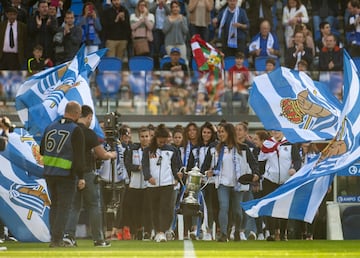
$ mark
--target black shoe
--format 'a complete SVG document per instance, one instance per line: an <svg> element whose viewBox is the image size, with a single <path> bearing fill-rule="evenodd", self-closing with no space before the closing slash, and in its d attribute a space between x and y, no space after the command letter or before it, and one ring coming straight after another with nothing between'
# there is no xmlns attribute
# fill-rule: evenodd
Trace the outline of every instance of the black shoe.
<svg viewBox="0 0 360 258"><path fill-rule="evenodd" d="M136 239L138 240L142 240L143 238L143 231L142 230L138 230L136 235Z"/></svg>
<svg viewBox="0 0 360 258"><path fill-rule="evenodd" d="M65 234L63 238L63 241L67 246L72 247L77 247L77 243L74 237L68 234Z"/></svg>
<svg viewBox="0 0 360 258"><path fill-rule="evenodd" d="M67 245L63 242L65 241L58 241L60 242L55 241L51 241L49 247L52 248L67 247Z"/></svg>
<svg viewBox="0 0 360 258"><path fill-rule="evenodd" d="M275 241L275 236L273 235L269 235L271 236L268 236L266 240L269 241Z"/></svg>
<svg viewBox="0 0 360 258"><path fill-rule="evenodd" d="M234 234L234 241L241 241L240 236L240 232L239 231L235 231Z"/></svg>
<svg viewBox="0 0 360 258"><path fill-rule="evenodd" d="M99 241L94 241L94 246L97 247L110 247L111 245L112 244L108 241L102 240L97 240Z"/></svg>
<svg viewBox="0 0 360 258"><path fill-rule="evenodd" d="M221 234L220 238L216 241L220 242L228 242L229 241L226 234Z"/></svg>
<svg viewBox="0 0 360 258"><path fill-rule="evenodd" d="M150 241L150 234L148 232L144 232L143 239L141 240L146 241Z"/></svg>
<svg viewBox="0 0 360 258"><path fill-rule="evenodd" d="M283 241L288 241L288 238L284 235L280 235L280 240Z"/></svg>

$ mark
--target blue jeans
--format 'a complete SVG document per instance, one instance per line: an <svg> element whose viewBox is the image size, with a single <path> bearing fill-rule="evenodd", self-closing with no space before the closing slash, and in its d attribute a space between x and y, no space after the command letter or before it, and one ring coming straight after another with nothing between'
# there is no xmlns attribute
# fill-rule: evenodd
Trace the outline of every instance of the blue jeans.
<svg viewBox="0 0 360 258"><path fill-rule="evenodd" d="M256 222L254 217L251 217L244 212L243 213L241 227L243 229L245 229L245 234L248 235L250 231L253 231L254 233L258 233L257 232ZM249 201L254 199L253 194L251 191L242 191L244 192L239 192L241 193L240 202L244 202Z"/></svg>
<svg viewBox="0 0 360 258"><path fill-rule="evenodd" d="M62 241L65 227L71 207L71 205L76 189L75 182L75 178L70 177L52 176L46 177L46 181L51 201L49 216L50 227L51 241L54 242L58 242Z"/></svg>
<svg viewBox="0 0 360 258"><path fill-rule="evenodd" d="M92 233L92 237L94 241L104 240L104 236L102 228L102 215L100 193L100 188L99 184L94 183L95 174L93 172L89 172L84 174L86 185L84 189L80 191L76 191L67 223L66 225L65 232L66 233L74 237L76 231L76 227L78 223L80 212L83 205L89 213L90 224Z"/></svg>
<svg viewBox="0 0 360 258"><path fill-rule="evenodd" d="M240 204L241 196L241 192L234 191L234 188L229 186L219 185L218 190L217 188L218 193L219 207L219 216L220 232L223 234L227 235L229 219L229 215L230 205L231 203L231 208L234 221L239 221L236 226L235 230L240 231L240 223L242 215L242 210Z"/></svg>

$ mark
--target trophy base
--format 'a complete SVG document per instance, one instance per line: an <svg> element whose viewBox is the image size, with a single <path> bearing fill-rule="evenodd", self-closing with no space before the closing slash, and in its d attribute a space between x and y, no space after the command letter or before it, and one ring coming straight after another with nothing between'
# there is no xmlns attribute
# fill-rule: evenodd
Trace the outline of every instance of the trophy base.
<svg viewBox="0 0 360 258"><path fill-rule="evenodd" d="M180 204L180 208L178 211L179 214L183 214L185 216L202 216L202 212L200 211L200 207L199 203L191 203L181 202Z"/></svg>

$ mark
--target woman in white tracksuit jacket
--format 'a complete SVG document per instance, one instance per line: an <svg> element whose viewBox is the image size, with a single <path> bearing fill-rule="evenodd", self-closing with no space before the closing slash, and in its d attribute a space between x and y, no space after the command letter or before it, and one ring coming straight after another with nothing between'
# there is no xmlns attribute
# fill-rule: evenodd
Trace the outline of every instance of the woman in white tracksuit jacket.
<svg viewBox="0 0 360 258"><path fill-rule="evenodd" d="M165 231L169 229L172 221L172 216L174 208L173 203L174 186L175 180L182 178L182 173L179 171L181 167L181 162L178 150L173 146L167 144L170 133L163 123L156 128L154 136L151 141L150 146L144 149L142 163L144 178L148 183L147 193L149 196L151 208L151 215L156 234L155 240L158 242L166 242Z"/></svg>
<svg viewBox="0 0 360 258"><path fill-rule="evenodd" d="M258 157L260 171L263 175L263 192L264 196L272 192L290 178L301 166L301 158L297 146L292 144L287 141L282 132L278 131L272 131L272 137L269 139L264 141ZM287 225L287 220L267 217L267 223L271 235L266 239L269 241L275 241L275 230L280 227L280 240L286 240L285 232Z"/></svg>
<svg viewBox="0 0 360 258"><path fill-rule="evenodd" d="M229 208L232 207L232 213L235 218L240 218L242 214L242 209L240 205L241 197L241 193L240 191L242 186L237 180L244 174L251 173L250 167L243 156L242 157L241 149L236 141L236 135L234 126L229 123L223 123L219 125L218 132L219 143L217 144L215 153L212 153L210 148L205 159L203 168L207 170L206 172L207 176L215 176L215 187L217 188L219 204L219 220L221 235L218 241L223 242L227 242ZM256 181L260 178L255 174L252 180ZM240 223L237 223L238 228L234 230L240 231L240 227ZM216 164L215 167L211 168L211 164ZM212 162L214 158L216 162Z"/></svg>

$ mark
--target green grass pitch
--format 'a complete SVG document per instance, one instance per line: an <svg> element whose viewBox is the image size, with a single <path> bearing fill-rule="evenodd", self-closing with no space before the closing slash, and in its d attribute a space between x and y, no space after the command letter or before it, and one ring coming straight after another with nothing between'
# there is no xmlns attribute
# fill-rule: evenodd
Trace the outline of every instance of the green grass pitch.
<svg viewBox="0 0 360 258"><path fill-rule="evenodd" d="M247 258L248 257L275 257L279 258L286 257L296 258L315 257L343 257L360 258L360 241L333 241L319 240L309 241L293 240L286 242L246 241L222 243L215 242L193 241L194 252L197 257L214 257L218 258L235 257ZM184 241L171 241L164 243L147 242L137 241L112 241L112 246L108 248L95 248L90 240L78 240L78 248L49 248L47 243L30 243L6 242L0 246L7 246L7 251L0 251L0 257L85 257L155 257L159 258L166 257L184 257Z"/></svg>

